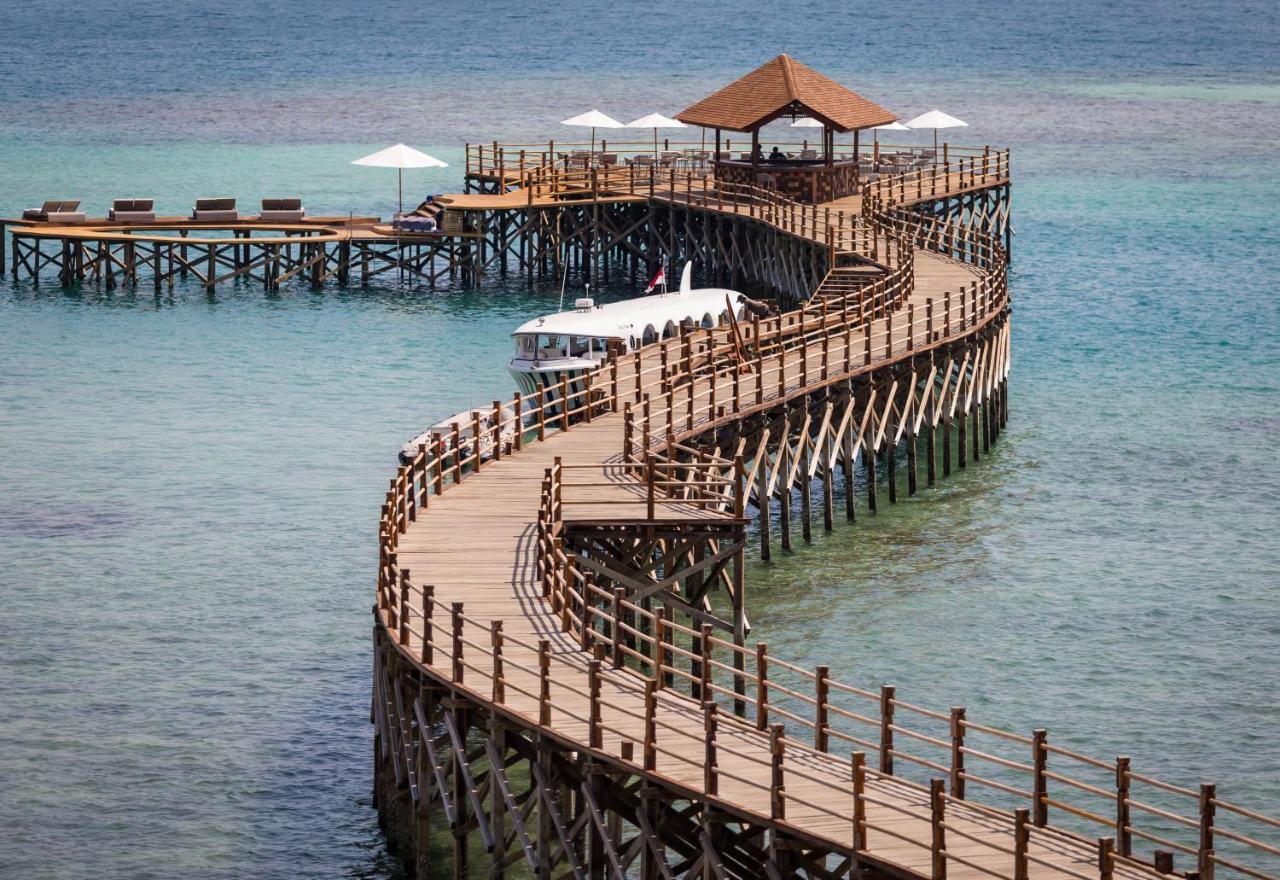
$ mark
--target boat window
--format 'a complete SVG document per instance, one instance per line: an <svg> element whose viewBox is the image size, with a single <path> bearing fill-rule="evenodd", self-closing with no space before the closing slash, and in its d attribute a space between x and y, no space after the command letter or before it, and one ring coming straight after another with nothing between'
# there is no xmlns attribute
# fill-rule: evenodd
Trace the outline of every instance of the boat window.
<svg viewBox="0 0 1280 880"><path fill-rule="evenodd" d="M590 349L590 337L572 337L568 353L571 356L575 357L582 356L588 353Z"/></svg>
<svg viewBox="0 0 1280 880"><path fill-rule="evenodd" d="M542 357L562 356L564 345L560 336L543 334L538 337L540 353Z"/></svg>
<svg viewBox="0 0 1280 880"><path fill-rule="evenodd" d="M663 339L667 339L673 336L675 332L675 324L669 320L664 328L662 336Z"/></svg>
<svg viewBox="0 0 1280 880"><path fill-rule="evenodd" d="M714 328L716 325L716 319L709 313L703 315L701 326L704 328Z"/></svg>
<svg viewBox="0 0 1280 880"><path fill-rule="evenodd" d="M521 359L532 359L536 356L537 350L537 334L522 334L515 337L516 345L516 356Z"/></svg>
<svg viewBox="0 0 1280 880"><path fill-rule="evenodd" d="M643 335L643 344L647 345L653 342L657 339L656 329L652 325L648 325L644 328Z"/></svg>

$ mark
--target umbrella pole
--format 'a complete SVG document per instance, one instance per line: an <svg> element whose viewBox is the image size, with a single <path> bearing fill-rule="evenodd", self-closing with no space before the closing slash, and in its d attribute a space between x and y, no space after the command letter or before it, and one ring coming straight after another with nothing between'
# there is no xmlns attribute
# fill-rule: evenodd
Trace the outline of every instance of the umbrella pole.
<svg viewBox="0 0 1280 880"><path fill-rule="evenodd" d="M403 169L398 169L398 191L399 213L403 214Z"/></svg>

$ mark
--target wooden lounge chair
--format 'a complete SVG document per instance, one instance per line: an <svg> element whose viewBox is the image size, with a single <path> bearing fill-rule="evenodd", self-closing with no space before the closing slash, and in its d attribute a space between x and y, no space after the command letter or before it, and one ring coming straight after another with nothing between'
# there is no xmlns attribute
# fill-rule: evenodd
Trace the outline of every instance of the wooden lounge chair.
<svg viewBox="0 0 1280 880"><path fill-rule="evenodd" d="M109 220L115 222L138 223L154 223L156 216L153 207L154 199L115 199L108 215Z"/></svg>
<svg viewBox="0 0 1280 880"><path fill-rule="evenodd" d="M72 200L53 200L44 202L40 209L28 209L23 211L23 219L43 221L54 223L66 223L83 222L86 218L85 213L79 210L80 201Z"/></svg>
<svg viewBox="0 0 1280 880"><path fill-rule="evenodd" d="M233 222L239 220L236 208L236 200L232 198L207 198L205 199L197 199L192 214L192 219L200 221L228 221Z"/></svg>
<svg viewBox="0 0 1280 880"><path fill-rule="evenodd" d="M259 219L263 221L280 222L296 222L303 219L305 211L299 198L285 198L283 199L263 199L261 203L261 211Z"/></svg>

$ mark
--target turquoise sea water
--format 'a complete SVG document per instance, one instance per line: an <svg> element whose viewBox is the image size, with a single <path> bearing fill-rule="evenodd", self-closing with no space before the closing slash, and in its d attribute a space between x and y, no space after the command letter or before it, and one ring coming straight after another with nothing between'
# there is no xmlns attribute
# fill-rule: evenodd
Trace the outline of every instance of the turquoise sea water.
<svg viewBox="0 0 1280 880"><path fill-rule="evenodd" d="M1278 705L1280 438L1280 178L1273 159L1280 134L1277 12L1267 4L1024 4L957 3L933 11L816 3L797 8L648 4L645 17L613 6L388 7L384 14L338 4L132 4L127 17L99 4L5 8L0 40L0 215L52 198L79 197L97 212L114 196L154 196L163 210L183 213L197 195L302 195L313 212L390 212L394 174L347 165L350 159L401 139L454 164L407 178L414 195L457 188L465 140L567 138L554 121L595 105L622 118L677 109L784 48L906 116L937 105L973 123L958 141L1011 146L1015 154L1014 345L1010 427L990 457L939 487L749 572L749 609L770 649L870 686L889 680L912 703L969 706L970 718L1025 729L1044 723L1054 739L1187 783L1215 779L1230 799L1280 811ZM330 289L180 288L170 295L18 283L0 283L0 877L388 876L392 871L369 804L368 653L377 510L400 443L438 417L509 394L507 333L526 317L554 308L557 291L492 279L478 290ZM32 49L93 62L32 67Z"/></svg>

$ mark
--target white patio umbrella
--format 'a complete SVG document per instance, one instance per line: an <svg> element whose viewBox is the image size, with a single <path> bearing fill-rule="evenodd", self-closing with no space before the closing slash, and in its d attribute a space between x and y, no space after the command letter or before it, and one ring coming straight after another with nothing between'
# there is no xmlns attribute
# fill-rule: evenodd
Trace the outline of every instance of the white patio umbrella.
<svg viewBox="0 0 1280 880"><path fill-rule="evenodd" d="M594 153L595 135L596 128L620 128L625 127L622 123L603 113L598 110L594 109L585 113L563 120L561 124L566 125L591 128L591 152Z"/></svg>
<svg viewBox="0 0 1280 880"><path fill-rule="evenodd" d="M403 169L408 168L437 167L448 167L447 163L409 147L401 142L393 146L353 161L351 164L376 167L392 167L398 169L399 187L399 210L403 212Z"/></svg>
<svg viewBox="0 0 1280 880"><path fill-rule="evenodd" d="M934 148L936 154L937 146L937 129L960 127L967 127L967 123L935 108L908 121L904 125L909 129L932 129L934 133Z"/></svg>
<svg viewBox="0 0 1280 880"><path fill-rule="evenodd" d="M896 120L887 124L873 127L873 136L876 144L878 145L878 131L882 130L891 131L906 131L910 130L907 126Z"/></svg>
<svg viewBox="0 0 1280 880"><path fill-rule="evenodd" d="M654 139L654 156L655 164L658 157L658 137L657 132L659 128L678 128L687 127L684 123L658 113L651 113L627 124L627 128L652 128Z"/></svg>

